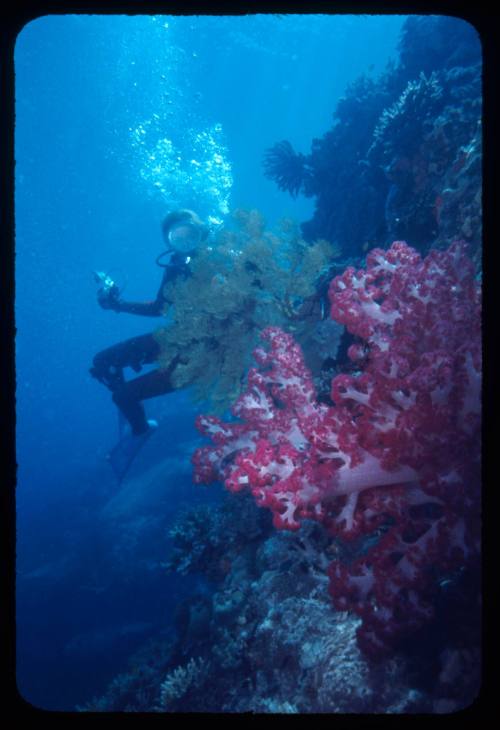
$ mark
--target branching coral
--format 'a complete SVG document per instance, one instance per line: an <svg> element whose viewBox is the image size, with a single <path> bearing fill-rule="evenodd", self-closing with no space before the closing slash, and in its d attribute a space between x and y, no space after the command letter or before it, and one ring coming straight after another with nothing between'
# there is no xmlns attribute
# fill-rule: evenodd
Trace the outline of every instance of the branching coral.
<svg viewBox="0 0 500 730"><path fill-rule="evenodd" d="M164 567L169 571L174 571L185 575L197 573L205 576L210 582L217 583L224 578L231 560L229 556L241 554L251 543L260 542L271 528L269 516L256 509L252 500L236 500L227 494L227 499L218 507L199 506L186 512L181 512L168 533L171 543L169 558Z"/></svg>
<svg viewBox="0 0 500 730"><path fill-rule="evenodd" d="M479 163L480 153L478 129L481 113L480 66L433 72L428 79L422 73L419 80L410 82L397 102L383 112L375 129L373 142L367 156L370 162L384 172L390 184L385 204L385 221L388 232L393 237L411 236L425 251L425 242L438 238L439 245L448 244L459 234L479 248L481 235L480 206L476 203L481 187L480 164L471 165L471 150Z"/></svg>
<svg viewBox="0 0 500 730"><path fill-rule="evenodd" d="M160 705L163 710L170 711L177 709L177 705L188 693L192 691L206 678L209 666L205 659L199 658L197 659L191 658L189 662L184 666L179 666L168 674L161 686Z"/></svg>
<svg viewBox="0 0 500 730"><path fill-rule="evenodd" d="M164 677L171 661L174 648L174 643L172 639L150 640L138 650L129 660L127 669L112 680L104 695L94 698L82 706L77 706L77 712L150 712L156 710L155 704L158 696L158 687Z"/></svg>
<svg viewBox="0 0 500 730"><path fill-rule="evenodd" d="M382 162L390 163L395 155L400 156L410 156L417 151L427 127L431 126L433 117L439 108L443 92L438 82L437 76L434 72L428 78L422 73L417 81L410 81L399 99L390 107L384 110L373 133L373 143L367 155L374 160L382 155Z"/></svg>
<svg viewBox="0 0 500 730"><path fill-rule="evenodd" d="M192 276L166 285L166 298L173 303L172 321L154 334L161 347L159 367L167 367L175 357L180 361L172 376L174 387L179 388L193 385L194 397L199 400L209 399L215 412L223 412L240 392L242 379L250 363L252 349L256 344L259 330L268 325L279 325L287 329L292 328L299 335L315 328L322 316L314 305L318 281L327 275L337 251L325 240L309 245L297 237L297 231L286 222L280 234L266 232L264 221L258 211L238 211L234 214L238 227L235 231L220 230L213 245L200 252L191 262Z"/></svg>

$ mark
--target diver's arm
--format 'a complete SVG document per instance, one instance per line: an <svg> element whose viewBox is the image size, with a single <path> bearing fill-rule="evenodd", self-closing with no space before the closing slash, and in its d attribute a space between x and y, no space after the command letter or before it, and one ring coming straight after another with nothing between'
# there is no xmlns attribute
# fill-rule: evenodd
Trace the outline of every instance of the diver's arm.
<svg viewBox="0 0 500 730"><path fill-rule="evenodd" d="M113 307L115 311L140 315L145 316L161 316L163 303L158 304L157 300L142 302L126 302L120 299L116 302L116 306Z"/></svg>
<svg viewBox="0 0 500 730"><path fill-rule="evenodd" d="M166 302L163 296L163 291L165 280L165 276L164 276L155 300L143 302L127 302L118 297L113 308L115 311L152 317L161 316L164 312Z"/></svg>

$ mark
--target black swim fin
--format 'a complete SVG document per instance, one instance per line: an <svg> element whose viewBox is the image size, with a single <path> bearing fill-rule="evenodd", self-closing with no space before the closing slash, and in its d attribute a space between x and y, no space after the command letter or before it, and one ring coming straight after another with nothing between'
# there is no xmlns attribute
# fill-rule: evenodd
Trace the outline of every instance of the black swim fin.
<svg viewBox="0 0 500 730"><path fill-rule="evenodd" d="M120 485L138 453L149 437L156 429L158 425L156 421L148 420L148 431L138 435L130 433L122 437L119 441L107 456L107 459L111 465Z"/></svg>
<svg viewBox="0 0 500 730"><path fill-rule="evenodd" d="M125 427L127 422L121 410L118 410L118 435L119 441L121 441L125 434Z"/></svg>

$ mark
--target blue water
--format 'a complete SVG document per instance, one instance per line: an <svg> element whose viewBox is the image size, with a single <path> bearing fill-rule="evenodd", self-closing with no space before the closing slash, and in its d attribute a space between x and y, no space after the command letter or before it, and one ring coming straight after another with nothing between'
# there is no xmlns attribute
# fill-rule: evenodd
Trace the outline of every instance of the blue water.
<svg viewBox="0 0 500 730"><path fill-rule="evenodd" d="M193 580L164 574L158 566L165 557L164 534L181 507L218 499L218 492L192 486L189 457L199 439L193 424L198 411L184 391L148 401L147 413L160 421L160 430L143 451L131 475L132 492L118 493L104 456L117 439L117 416L108 392L87 373L95 353L117 341L154 330L159 321L102 311L96 304L93 269L114 270L130 301L154 298L162 275L153 262L162 249L160 221L173 205L194 207L220 225L234 207L259 208L271 225L285 215L302 222L311 216L314 202L299 195L295 200L262 175L262 153L280 139L288 139L298 152L308 152L312 138L322 136L332 123L332 111L348 85L363 71L376 77L394 55L403 16L250 16L246 17L44 16L28 24L18 36L15 52L16 90L16 238L17 502L17 675L20 694L37 707L69 710L104 691L106 684L121 670L130 652L150 635L171 630L177 605L193 586ZM219 155L222 162L201 174L192 162L197 154L201 165ZM151 471L167 460L163 479ZM181 162L173 180L172 166L180 152ZM149 159L156 151L163 168Z"/></svg>

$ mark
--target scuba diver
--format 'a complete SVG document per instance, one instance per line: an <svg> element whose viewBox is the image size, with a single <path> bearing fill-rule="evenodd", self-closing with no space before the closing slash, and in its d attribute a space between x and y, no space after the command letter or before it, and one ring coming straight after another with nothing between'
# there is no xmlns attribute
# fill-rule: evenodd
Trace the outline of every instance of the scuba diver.
<svg viewBox="0 0 500 730"><path fill-rule="evenodd" d="M130 424L131 434L121 439L108 457L120 482L131 464L134 457L147 438L158 425L155 421L146 419L143 400L165 394L174 390L171 380L172 374L180 359L175 357L167 369L154 370L126 382L123 372L125 367L130 367L136 372L140 372L143 364L154 364L161 350L152 333L131 338L101 351L94 358L90 373L111 391L113 401L117 406L120 413ZM180 277L186 278L191 275L189 264L197 249L209 236L209 229L192 210L183 209L168 213L162 224L162 234L167 249L156 258L156 263L165 269L158 293L154 300L145 302L126 302L121 298L118 286L106 275L96 271L96 278L102 285L98 293L98 303L104 309L151 317L163 315L172 303L165 298L164 289L166 284ZM161 263L166 254L170 257L167 263Z"/></svg>

